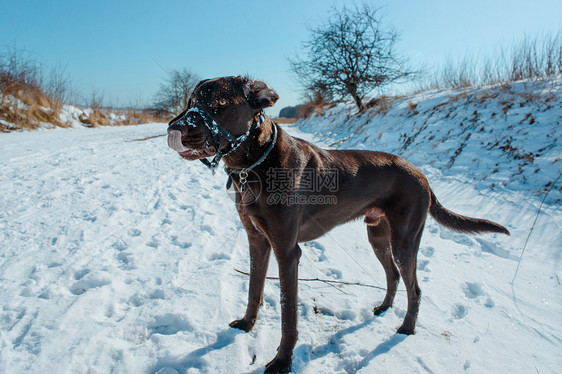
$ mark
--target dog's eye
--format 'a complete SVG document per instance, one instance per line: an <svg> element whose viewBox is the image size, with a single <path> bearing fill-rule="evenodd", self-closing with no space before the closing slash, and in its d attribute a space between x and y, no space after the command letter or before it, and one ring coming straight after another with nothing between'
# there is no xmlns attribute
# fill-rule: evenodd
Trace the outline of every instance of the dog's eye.
<svg viewBox="0 0 562 374"><path fill-rule="evenodd" d="M218 104L221 106L223 106L227 104L229 102L225 99L219 99Z"/></svg>

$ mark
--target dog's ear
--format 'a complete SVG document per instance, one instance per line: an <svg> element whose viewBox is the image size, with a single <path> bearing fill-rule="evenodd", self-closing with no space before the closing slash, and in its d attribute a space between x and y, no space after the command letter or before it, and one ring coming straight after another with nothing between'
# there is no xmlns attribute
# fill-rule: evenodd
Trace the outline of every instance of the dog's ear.
<svg viewBox="0 0 562 374"><path fill-rule="evenodd" d="M257 109L261 109L273 106L279 97L272 88L262 81L256 81L248 79L243 86L244 94L249 103L252 108Z"/></svg>

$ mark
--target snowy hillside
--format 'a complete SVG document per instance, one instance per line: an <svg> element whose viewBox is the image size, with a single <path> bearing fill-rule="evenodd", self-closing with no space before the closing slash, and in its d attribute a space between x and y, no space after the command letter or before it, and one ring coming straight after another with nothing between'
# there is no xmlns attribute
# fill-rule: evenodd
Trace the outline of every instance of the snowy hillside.
<svg viewBox="0 0 562 374"><path fill-rule="evenodd" d="M324 141L333 146L363 149L374 149L398 154L422 168L432 167L437 169L445 176L461 177L474 180L479 190L489 188L497 192L505 190L528 192L545 191L562 170L562 147L560 140L562 133L562 79L541 82L516 82L509 86L492 86L476 89L434 91L390 101L384 101L362 116L348 118L347 112L353 112L353 106L340 105L330 111L323 117L299 122L300 128L307 132L314 132ZM549 195L549 201L556 201L562 198L560 187Z"/></svg>
<svg viewBox="0 0 562 374"><path fill-rule="evenodd" d="M64 129L0 134L0 243L0 373L259 373L275 353L280 336L279 281L267 281L264 305L254 331L248 334L227 327L229 322L244 315L249 279L233 269L248 270L247 240L233 203L224 191L225 174L213 175L202 164L185 162L166 146L164 123L139 126ZM522 249L545 192L560 173L562 153L559 143L562 101L559 82L531 89L516 85L508 92L496 88L462 92L437 92L398 100L385 115L370 113L346 120L345 108L338 106L324 116L285 127L289 132L327 146L381 150L402 155L424 170L439 200L448 208L463 214L492 219L506 226L513 236L494 235L468 236L451 232L428 219L417 262L422 298L416 336L395 335L405 314L407 301L401 284L393 308L375 318L371 309L384 298L385 276L368 243L364 225L360 220L337 228L320 239L304 244L299 276L303 278L319 278L361 283L372 287L299 282L300 334L295 351L293 368L295 373L461 373L556 373L562 365L562 270L562 220L560 180L548 195L527 245L515 283L511 284ZM277 265L272 257L269 275L277 275Z"/></svg>

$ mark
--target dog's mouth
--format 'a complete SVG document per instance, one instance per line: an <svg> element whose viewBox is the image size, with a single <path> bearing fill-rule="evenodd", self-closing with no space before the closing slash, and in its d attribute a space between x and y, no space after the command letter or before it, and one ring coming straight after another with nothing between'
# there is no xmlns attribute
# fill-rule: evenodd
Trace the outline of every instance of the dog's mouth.
<svg viewBox="0 0 562 374"><path fill-rule="evenodd" d="M183 144L182 139L182 134L180 130L170 130L168 133L168 146L172 149L178 152L181 157L187 160L195 160L209 157L214 156L217 152L216 147L210 144L210 143L207 139L204 143L202 147L195 147L191 148Z"/></svg>
<svg viewBox="0 0 562 374"><path fill-rule="evenodd" d="M183 152L179 152L179 155L183 158L187 160L196 160L198 159L210 157L215 155L216 153L209 150L208 149L198 150L189 149L189 150Z"/></svg>

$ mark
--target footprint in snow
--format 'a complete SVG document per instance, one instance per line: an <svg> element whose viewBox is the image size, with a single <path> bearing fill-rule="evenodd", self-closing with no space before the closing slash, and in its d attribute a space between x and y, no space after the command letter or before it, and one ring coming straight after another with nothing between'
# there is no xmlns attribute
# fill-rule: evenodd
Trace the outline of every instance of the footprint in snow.
<svg viewBox="0 0 562 374"><path fill-rule="evenodd" d="M443 239L447 240L451 240L461 245L470 246L472 246L474 243L473 239L465 235L461 235L447 230L441 230L440 233L440 237Z"/></svg>
<svg viewBox="0 0 562 374"><path fill-rule="evenodd" d="M133 228L135 229L130 229L128 233L128 235L132 237L136 237L141 235L141 231L139 229Z"/></svg>
<svg viewBox="0 0 562 374"><path fill-rule="evenodd" d="M264 295L263 302L264 300L264 305L266 305L272 308L276 308L278 304L278 303L277 299L269 295Z"/></svg>
<svg viewBox="0 0 562 374"><path fill-rule="evenodd" d="M467 307L465 305L458 303L453 306L453 309L451 313L453 318L457 319L461 319L465 317L467 315L468 311Z"/></svg>
<svg viewBox="0 0 562 374"><path fill-rule="evenodd" d="M502 258L507 259L517 260L517 256L513 255L507 250L493 243L483 239L479 238L475 238L475 239L480 245L483 252L491 253L492 254Z"/></svg>
<svg viewBox="0 0 562 374"><path fill-rule="evenodd" d="M135 268L134 264L133 263L133 257L132 253L123 251L125 252L120 252L117 256L117 260L121 263L117 266L122 270L130 270Z"/></svg>
<svg viewBox="0 0 562 374"><path fill-rule="evenodd" d="M438 227L439 226L434 225L430 225L427 230L431 233L434 234L438 233L440 231Z"/></svg>
<svg viewBox="0 0 562 374"><path fill-rule="evenodd" d="M124 241L119 239L111 245L112 247L118 251L122 251L128 248L128 246Z"/></svg>
<svg viewBox="0 0 562 374"><path fill-rule="evenodd" d="M341 271L337 269L326 269L324 272L327 277L330 277L334 279L341 279L342 277L342 271Z"/></svg>
<svg viewBox="0 0 562 374"><path fill-rule="evenodd" d="M325 254L325 247L321 244L315 241L310 241L312 242L307 242L306 245L309 249L310 247L310 252L313 256L317 258L317 262L322 262L327 260L327 258Z"/></svg>
<svg viewBox="0 0 562 374"><path fill-rule="evenodd" d="M484 292L480 283L474 282L476 283L468 282L467 282L462 285L462 288L464 292L466 297L470 299L474 299L476 298L484 295Z"/></svg>
<svg viewBox="0 0 562 374"><path fill-rule="evenodd" d="M70 290L73 294L78 296L83 294L90 290L90 289L102 287L110 283L110 281L103 279L90 278L88 279L82 279L74 283L70 288Z"/></svg>
<svg viewBox="0 0 562 374"><path fill-rule="evenodd" d="M202 225L201 226L201 230L204 231L205 231L212 235L215 235L215 233L212 227L206 224Z"/></svg>
<svg viewBox="0 0 562 374"><path fill-rule="evenodd" d="M202 199L206 199L207 200L212 199L212 196L210 194L206 193L202 193L201 196Z"/></svg>
<svg viewBox="0 0 562 374"><path fill-rule="evenodd" d="M435 251L434 247L428 246L430 247L423 247L421 250L421 254L425 256L426 257L432 257L434 255L434 251Z"/></svg>
<svg viewBox="0 0 562 374"><path fill-rule="evenodd" d="M483 288L481 284L477 282L471 283L473 282L467 282L460 286L464 290L465 296L469 299L475 299L479 301L481 297L483 297L487 295ZM493 308L495 305L495 303L491 297L487 297L486 301L484 302L484 306L488 308Z"/></svg>
<svg viewBox="0 0 562 374"><path fill-rule="evenodd" d="M89 273L90 273L90 270L88 269L83 269L76 271L74 274L74 279L76 280L80 280Z"/></svg>
<svg viewBox="0 0 562 374"><path fill-rule="evenodd" d="M221 253L215 253L209 258L211 261L226 260L230 260L231 258L228 254L220 252Z"/></svg>
<svg viewBox="0 0 562 374"><path fill-rule="evenodd" d="M331 316L341 320L353 320L357 317L357 313L351 310L349 310L335 311L328 307L320 306L319 307L315 307L314 310L315 314L327 316Z"/></svg>
<svg viewBox="0 0 562 374"><path fill-rule="evenodd" d="M171 236L171 243L174 245L183 249L186 249L192 246L193 245L189 242L185 242L179 241L177 236Z"/></svg>
<svg viewBox="0 0 562 374"><path fill-rule="evenodd" d="M180 314L164 314L166 315L156 316L147 326L151 334L173 335L181 331L189 331L193 330L193 326L191 324L184 315Z"/></svg>
<svg viewBox="0 0 562 374"><path fill-rule="evenodd" d="M427 266L429 263L429 261L427 260L418 260L417 263L417 269L420 271L430 272L430 271L427 267Z"/></svg>
<svg viewBox="0 0 562 374"><path fill-rule="evenodd" d="M158 248L159 244L159 242L153 237L150 241L146 243L147 246L155 248Z"/></svg>
<svg viewBox="0 0 562 374"><path fill-rule="evenodd" d="M135 307L139 307L143 305L150 300L165 300L165 293L162 289L157 289L152 292L148 294L143 291L137 292L129 298L127 304Z"/></svg>
<svg viewBox="0 0 562 374"><path fill-rule="evenodd" d="M307 242L307 246L308 246L317 250L322 253L326 252L325 251L325 247L321 244L319 242L313 241L309 241L311 242Z"/></svg>
<svg viewBox="0 0 562 374"><path fill-rule="evenodd" d="M96 222L97 218L95 215L89 212L82 212L82 219L88 222L92 222L90 223Z"/></svg>

